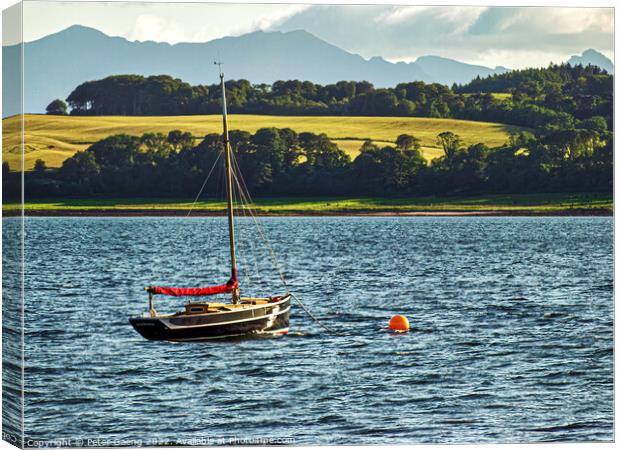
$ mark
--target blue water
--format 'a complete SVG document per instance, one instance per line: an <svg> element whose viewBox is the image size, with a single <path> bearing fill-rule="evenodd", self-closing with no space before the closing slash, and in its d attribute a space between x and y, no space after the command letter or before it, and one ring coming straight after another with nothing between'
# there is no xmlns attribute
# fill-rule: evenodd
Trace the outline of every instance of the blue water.
<svg viewBox="0 0 620 450"><path fill-rule="evenodd" d="M263 218L263 223L284 268L290 287L327 326L347 335L326 334L295 304L289 337L205 344L179 344L146 342L127 323L128 316L145 312L147 299L141 288L150 284L206 285L223 283L228 275L224 218L39 218L26 220L25 440L74 439L71 444L235 443L360 444L573 441L613 440L613 220L607 218ZM250 220L240 219L238 224L242 293L275 295L284 291ZM408 315L413 327L407 335L390 335L384 328L393 313ZM179 310L181 299L156 298L159 312ZM5 233L19 223L14 219L4 219Z"/></svg>

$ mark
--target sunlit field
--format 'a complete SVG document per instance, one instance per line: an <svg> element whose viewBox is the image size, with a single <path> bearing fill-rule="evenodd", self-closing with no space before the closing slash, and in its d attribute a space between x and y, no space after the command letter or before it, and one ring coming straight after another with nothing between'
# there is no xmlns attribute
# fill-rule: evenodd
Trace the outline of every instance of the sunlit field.
<svg viewBox="0 0 620 450"><path fill-rule="evenodd" d="M399 117L351 117L236 115L229 115L229 124L231 131L236 129L252 132L265 127L290 128L298 132L324 133L354 159L357 155L364 140L369 139L381 146L392 145L399 134L410 134L420 139L424 156L428 161L443 154L436 141L437 134L450 131L459 135L466 144L484 143L491 147L500 145L507 141L508 134L521 128L495 123L442 119ZM30 171L37 159L42 159L48 167L60 167L64 160L93 143L108 136L121 133L139 135L148 132L166 133L175 129L190 132L200 138L208 133L221 133L221 115L195 116L103 116L89 117L67 116L25 115L25 169ZM12 169L17 170L21 167L20 145L21 137L21 123L19 115L3 120L3 160L8 162Z"/></svg>

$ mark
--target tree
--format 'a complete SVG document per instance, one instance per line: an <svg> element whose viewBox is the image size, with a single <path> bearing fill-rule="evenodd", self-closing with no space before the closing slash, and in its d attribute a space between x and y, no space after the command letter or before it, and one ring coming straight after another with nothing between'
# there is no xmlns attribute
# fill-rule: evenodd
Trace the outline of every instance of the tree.
<svg viewBox="0 0 620 450"><path fill-rule="evenodd" d="M374 151L379 150L379 147L370 140L366 139L368 140L365 140L360 148L360 153L362 153L370 151Z"/></svg>
<svg viewBox="0 0 620 450"><path fill-rule="evenodd" d="M325 134L315 135L313 134L311 138L304 137L301 144L307 164L311 166L313 170L322 169L328 170L345 168L350 162L350 157L333 143Z"/></svg>
<svg viewBox="0 0 620 450"><path fill-rule="evenodd" d="M281 175L285 167L285 160L290 159L286 157L289 150L287 143L282 137L279 129L275 128L261 128L251 137L250 142L255 148L257 160L265 164L270 166L269 177L277 178ZM267 175L267 170L262 172Z"/></svg>
<svg viewBox="0 0 620 450"><path fill-rule="evenodd" d="M37 159L35 162L34 169L34 173L37 175L43 175L47 169L45 161L41 159Z"/></svg>
<svg viewBox="0 0 620 450"><path fill-rule="evenodd" d="M444 151L446 158L449 159L453 158L457 152L461 149L463 144L459 136L449 131L440 133L437 137L437 141L439 145L441 145Z"/></svg>
<svg viewBox="0 0 620 450"><path fill-rule="evenodd" d="M67 109L67 104L63 101L59 99L57 99L53 101L46 107L46 114L51 115L66 115L68 114Z"/></svg>
<svg viewBox="0 0 620 450"><path fill-rule="evenodd" d="M194 137L191 133L187 132L183 132L180 130L174 130L169 132L167 140L174 148L175 152L178 152L183 149L193 147L194 141Z"/></svg>
<svg viewBox="0 0 620 450"><path fill-rule="evenodd" d="M148 161L152 162L158 159L166 159L173 151L173 143L163 133L146 133L141 136L140 140L141 146L140 146L142 161Z"/></svg>
<svg viewBox="0 0 620 450"><path fill-rule="evenodd" d="M22 192L22 175L20 171L15 172L11 172L11 170L8 162L2 162L2 187L3 185L2 194L4 199L17 199L21 198Z"/></svg>
<svg viewBox="0 0 620 450"><path fill-rule="evenodd" d="M397 137L396 142L396 148L402 150L420 150L421 146L420 139L410 135L406 134L402 134Z"/></svg>
<svg viewBox="0 0 620 450"><path fill-rule="evenodd" d="M607 131L608 127L607 128L607 123L603 117L599 116L594 116L580 122L578 127L581 128L590 130L598 132L603 132Z"/></svg>
<svg viewBox="0 0 620 450"><path fill-rule="evenodd" d="M548 134L543 141L550 153L558 163L566 159L576 159L582 156L591 156L596 148L600 146L600 142L599 134L593 131L585 129L568 129L561 130Z"/></svg>
<svg viewBox="0 0 620 450"><path fill-rule="evenodd" d="M75 183L83 185L87 185L91 183L99 176L101 169L93 154L87 151L78 151L70 158L64 161L60 170L60 174L62 178L69 182Z"/></svg>
<svg viewBox="0 0 620 450"><path fill-rule="evenodd" d="M426 165L426 161L417 149L406 150L390 147L379 148L369 146L353 161L352 168L354 181L359 189L368 194L391 195L409 193L417 183L417 176Z"/></svg>
<svg viewBox="0 0 620 450"><path fill-rule="evenodd" d="M134 163L140 144L140 137L123 134L114 135L99 141L90 146L86 151L94 155L96 161L102 168L113 168L126 169L131 167Z"/></svg>
<svg viewBox="0 0 620 450"><path fill-rule="evenodd" d="M485 173L489 151L488 147L482 143L478 143L469 147L465 152L458 168L458 173L457 178L461 191L476 191L481 190L486 179Z"/></svg>

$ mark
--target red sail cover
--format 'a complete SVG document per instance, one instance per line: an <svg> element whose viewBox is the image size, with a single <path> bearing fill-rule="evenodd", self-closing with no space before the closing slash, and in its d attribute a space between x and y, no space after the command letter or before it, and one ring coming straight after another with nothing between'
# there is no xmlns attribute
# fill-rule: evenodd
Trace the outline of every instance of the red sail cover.
<svg viewBox="0 0 620 450"><path fill-rule="evenodd" d="M173 296L205 296L225 293L229 293L238 288L238 282L236 273L233 273L233 277L226 283L221 285L208 287L189 288L169 287L152 286L148 288L148 291L153 294L159 294Z"/></svg>

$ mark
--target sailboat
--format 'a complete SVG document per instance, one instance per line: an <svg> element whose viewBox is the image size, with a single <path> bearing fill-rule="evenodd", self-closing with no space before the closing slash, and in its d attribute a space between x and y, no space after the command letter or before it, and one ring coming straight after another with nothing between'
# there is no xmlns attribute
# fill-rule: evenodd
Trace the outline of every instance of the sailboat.
<svg viewBox="0 0 620 450"><path fill-rule="evenodd" d="M232 148L229 142L224 74L220 70L220 82L222 98L223 136L223 150L225 157L227 208L231 272L230 279L224 284L206 287L176 287L150 286L145 288L148 294L148 311L144 316L131 317L129 321L136 331L148 340L184 341L195 341L261 335L279 335L288 333L292 294L288 292L282 295L261 297L241 297L237 271L233 194ZM158 314L154 306L154 298L158 295L165 295L177 297L205 297L218 294L230 295L230 302L189 301L183 310L172 314Z"/></svg>

